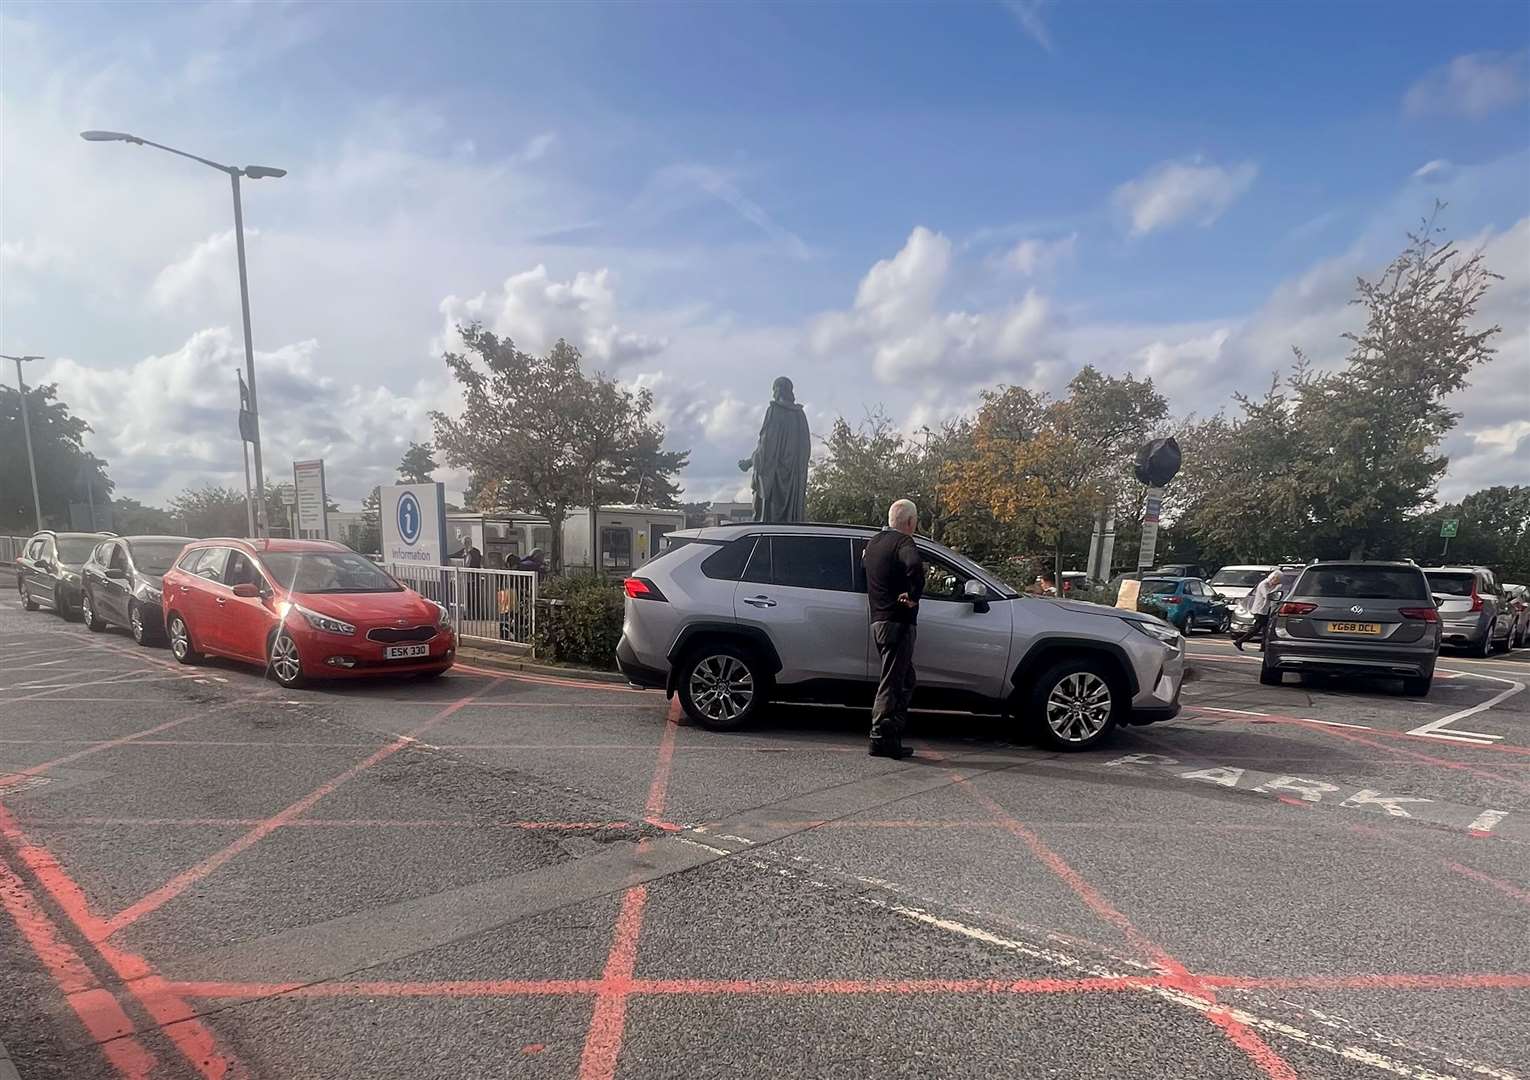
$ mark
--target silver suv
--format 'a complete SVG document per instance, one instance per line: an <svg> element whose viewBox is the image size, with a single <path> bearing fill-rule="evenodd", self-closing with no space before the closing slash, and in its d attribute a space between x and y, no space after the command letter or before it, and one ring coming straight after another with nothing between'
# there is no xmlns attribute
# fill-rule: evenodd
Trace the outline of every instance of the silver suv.
<svg viewBox="0 0 1530 1080"><path fill-rule="evenodd" d="M1509 598L1503 593L1490 569L1479 567L1437 567L1424 569L1431 591L1436 599L1443 628L1443 645L1466 648L1482 658L1501 648L1505 653L1514 647L1516 613Z"/></svg>
<svg viewBox="0 0 1530 1080"><path fill-rule="evenodd" d="M626 581L625 621L616 659L630 682L676 693L691 720L714 731L737 728L755 716L768 699L869 705L880 666L870 632L861 554L874 529L835 525L765 525L753 523L675 532L666 536L667 551ZM1096 746L1119 724L1165 720L1176 715L1184 667L1184 637L1152 616L1085 603L1017 594L984 568L934 542L916 538L928 571L919 614L916 708L942 708L1016 716L1055 749L1078 750Z"/></svg>

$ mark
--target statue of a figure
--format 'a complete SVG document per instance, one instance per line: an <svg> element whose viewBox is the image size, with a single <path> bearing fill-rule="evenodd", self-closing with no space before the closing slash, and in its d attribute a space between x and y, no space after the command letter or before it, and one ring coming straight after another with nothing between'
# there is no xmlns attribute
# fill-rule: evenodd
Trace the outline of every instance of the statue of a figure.
<svg viewBox="0 0 1530 1080"><path fill-rule="evenodd" d="M753 470L752 488L755 520L763 522L800 522L806 519L806 497L811 438L803 407L795 401L793 383L785 376L775 379L772 388L772 398L763 421L754 455L738 462L743 471Z"/></svg>

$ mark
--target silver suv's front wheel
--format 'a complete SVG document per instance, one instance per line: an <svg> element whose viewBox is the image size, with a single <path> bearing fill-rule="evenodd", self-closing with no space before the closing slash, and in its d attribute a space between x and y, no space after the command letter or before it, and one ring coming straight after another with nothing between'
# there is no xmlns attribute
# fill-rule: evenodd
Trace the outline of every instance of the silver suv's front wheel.
<svg viewBox="0 0 1530 1080"><path fill-rule="evenodd" d="M682 664L678 680L681 703L689 719L701 726L713 730L731 730L745 725L763 705L766 689L758 661L744 648L724 642L703 646L692 652Z"/></svg>
<svg viewBox="0 0 1530 1080"><path fill-rule="evenodd" d="M1089 657L1057 662L1041 674L1033 683L1029 696L1027 718L1034 722L1043 741L1054 749L1069 751L1090 749L1105 740L1117 724L1127 704L1120 679L1101 662Z"/></svg>

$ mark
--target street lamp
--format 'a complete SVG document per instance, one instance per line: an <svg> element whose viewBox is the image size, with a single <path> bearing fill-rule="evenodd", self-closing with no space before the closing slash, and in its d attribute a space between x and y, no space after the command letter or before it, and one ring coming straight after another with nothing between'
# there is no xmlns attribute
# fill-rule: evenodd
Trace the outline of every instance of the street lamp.
<svg viewBox="0 0 1530 1080"><path fill-rule="evenodd" d="M246 500L251 534L259 537L268 533L264 503L264 479L248 291L240 182L241 175L252 179L279 178L286 175L286 169L249 165L242 168L223 164L126 133L96 130L80 132L83 139L93 142L125 142L141 146L148 146L190 159L222 172L230 177L232 189L249 401L249 410L252 415L252 437L256 496Z"/></svg>
<svg viewBox="0 0 1530 1080"><path fill-rule="evenodd" d="M25 396L26 390L22 374L22 363L43 360L42 356L13 356L0 354L0 359L11 360L16 364L18 388L20 395L20 409L22 418L34 504L37 531L43 530L43 521L35 467L35 461L29 426L28 410Z"/></svg>

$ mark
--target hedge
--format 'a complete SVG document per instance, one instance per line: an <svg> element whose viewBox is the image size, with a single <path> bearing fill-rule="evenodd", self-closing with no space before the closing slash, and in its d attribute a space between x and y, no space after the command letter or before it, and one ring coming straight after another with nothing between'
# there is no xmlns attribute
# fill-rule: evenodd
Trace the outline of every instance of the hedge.
<svg viewBox="0 0 1530 1080"><path fill-rule="evenodd" d="M560 602L543 605L538 613L535 645L539 658L609 670L615 668L615 651L621 636L625 599L621 583L590 575L547 578L541 590L541 598Z"/></svg>

